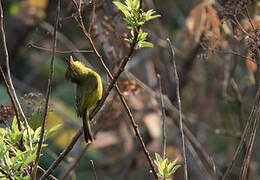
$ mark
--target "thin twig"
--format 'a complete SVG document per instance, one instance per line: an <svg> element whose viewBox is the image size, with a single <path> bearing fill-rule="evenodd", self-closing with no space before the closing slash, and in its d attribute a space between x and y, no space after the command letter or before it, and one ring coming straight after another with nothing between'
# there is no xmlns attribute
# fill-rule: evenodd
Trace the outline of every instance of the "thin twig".
<svg viewBox="0 0 260 180"><path fill-rule="evenodd" d="M69 144L58 157L51 165L46 171L40 178L40 180L43 180L48 178L48 177L61 162L67 155L72 149L75 144L79 138L83 133L83 128L81 128L74 136Z"/></svg>
<svg viewBox="0 0 260 180"><path fill-rule="evenodd" d="M81 53L93 53L93 51L91 50L70 50L64 51L56 50L56 53L62 54L66 54ZM50 49L39 46L36 45L31 42L31 43L28 44L28 47L30 47L38 49L45 51L52 52L52 49Z"/></svg>
<svg viewBox="0 0 260 180"><path fill-rule="evenodd" d="M251 26L255 33L255 28L252 22L251 18L249 14L248 7L246 6L245 10L246 8L246 14L249 20Z"/></svg>
<svg viewBox="0 0 260 180"><path fill-rule="evenodd" d="M93 160L90 160L91 166L92 166L92 170L94 175L94 179L97 180L98 180L98 179L95 168Z"/></svg>
<svg viewBox="0 0 260 180"><path fill-rule="evenodd" d="M6 60L7 77L10 88L11 91L15 101L14 101L17 108L23 119L25 123L25 127L28 135L29 145L30 149L32 149L32 145L31 136L29 129L29 125L26 116L25 116L20 103L18 99L12 82L10 70L9 60L9 56L6 42L6 38L4 28L3 16L2 1L0 0L1 22L0 20L1 27L1 31L3 44ZM17 117L18 119L20 118L18 117Z"/></svg>
<svg viewBox="0 0 260 180"><path fill-rule="evenodd" d="M15 111L16 116L17 120L18 126L19 131L21 131L21 125L20 120L18 114L17 106L16 106L14 98L12 94L8 85L8 82L7 81L1 65L0 64L1 77L3 81L6 88L8 94L10 98Z"/></svg>
<svg viewBox="0 0 260 180"><path fill-rule="evenodd" d="M231 54L241 57L242 58L246 58L244 59L254 62L258 67L259 65L258 64L253 58L242 55L237 52L231 51L226 51L217 49L209 48L208 46L208 49L214 52L227 54Z"/></svg>
<svg viewBox="0 0 260 180"><path fill-rule="evenodd" d="M239 121L241 132L242 134L244 127L244 120L243 122L244 116L243 109L242 96L240 92L237 84L233 78L232 78L230 82L231 84L231 86L233 90L236 95L236 100L238 105L239 111Z"/></svg>
<svg viewBox="0 0 260 180"><path fill-rule="evenodd" d="M241 152L243 146L246 141L247 136L250 131L250 127L252 126L252 119L258 114L259 108L259 98L260 88L258 88L257 95L255 97L255 103L251 111L245 127L239 144L234 155L233 156L230 164L229 165L222 178L222 180L226 180L230 174L232 168L236 161L237 161L239 153ZM250 141L249 142L254 142L252 138L253 138L254 134L250 137ZM254 122L258 121L259 121L259 117L254 119L256 119L256 121ZM250 147L252 143L251 144L249 143L249 147L248 147L251 152L250 148L252 147ZM248 153L248 148L246 152ZM257 123L253 123L255 124L259 123L257 122ZM252 132L254 132L254 129L253 130ZM252 127L254 128L256 127Z"/></svg>
<svg viewBox="0 0 260 180"><path fill-rule="evenodd" d="M48 78L48 82L46 95L44 111L43 118L42 122L41 127L40 137L37 150L35 162L34 161L34 166L31 178L33 180L35 180L37 175L37 170L41 152L42 148L44 134L45 128L45 122L47 117L48 111L49 102L51 89L51 86L54 74L54 63L56 50L57 38L57 29L59 21L60 5L60 0L57 0L57 8L55 24L54 29L53 41L53 45L51 61L49 77Z"/></svg>
<svg viewBox="0 0 260 180"><path fill-rule="evenodd" d="M39 168L43 173L47 172L40 166L38 166L38 170ZM53 180L59 180L56 178L52 175L48 176Z"/></svg>
<svg viewBox="0 0 260 180"><path fill-rule="evenodd" d="M74 169L75 169L79 162L84 156L86 151L89 146L89 144L87 144L83 149L80 154L75 160L71 166L66 172L62 178L60 178L60 180L64 180L68 178L68 177Z"/></svg>
<svg viewBox="0 0 260 180"><path fill-rule="evenodd" d="M234 16L235 23L239 26L240 30L243 31L247 36L248 34L248 38L249 36L252 40L253 39L251 35L246 31L240 23L237 18L237 16Z"/></svg>
<svg viewBox="0 0 260 180"><path fill-rule="evenodd" d="M88 33L91 34L92 29L94 25L95 15L96 17L95 13L96 9L96 0L92 0L93 6L92 14L92 18L90 23Z"/></svg>
<svg viewBox="0 0 260 180"><path fill-rule="evenodd" d="M162 124L163 140L163 152L162 156L164 160L166 156L166 122L165 122L166 120L165 107L162 95L162 88L160 75L159 74L157 75L158 79L159 86L160 98L160 102L162 114Z"/></svg>
<svg viewBox="0 0 260 180"><path fill-rule="evenodd" d="M253 148L257 131L258 123L259 125L260 115L260 87L259 85L255 99L254 109L256 110L249 120L249 122L252 122L253 120L253 124L252 128L253 128L249 135L250 137L247 149L246 148L246 153L244 161L242 167L240 175L240 179L242 180L246 180L248 175L248 171L250 164Z"/></svg>
<svg viewBox="0 0 260 180"><path fill-rule="evenodd" d="M171 59L171 63L172 63L175 76L176 80L176 90L178 103L179 115L180 128L182 140L182 147L184 162L184 176L185 180L188 180L188 176L187 161L186 157L185 140L183 128L183 126L182 112L181 105L180 92L179 83L179 79L177 71L175 56L175 53L172 45L170 39L167 39L167 40L169 43L171 50L171 54L172 58Z"/></svg>

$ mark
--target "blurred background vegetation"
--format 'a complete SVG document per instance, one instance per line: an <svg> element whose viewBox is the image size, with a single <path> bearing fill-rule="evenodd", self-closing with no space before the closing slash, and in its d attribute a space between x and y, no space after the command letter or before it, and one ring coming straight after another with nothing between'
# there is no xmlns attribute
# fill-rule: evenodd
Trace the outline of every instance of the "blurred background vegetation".
<svg viewBox="0 0 260 180"><path fill-rule="evenodd" d="M173 105L177 105L176 96L176 83L172 67L170 65L170 49L165 38L170 38L174 46L180 81L182 108L185 117L184 123L215 163L217 171L224 173L233 156L250 113L260 78L259 71L255 62L259 62L259 57L253 55L260 49L247 36L255 35L246 13L246 6L259 38L259 12L260 6L259 2L249 1L244 4L236 3L232 1L220 1L214 2L195 0L178 1L156 0L144 0L144 9L154 9L161 17L148 23L143 29L149 33L149 40L154 44L154 48L146 48L136 51L119 80L119 85L124 93L135 119L138 123L146 144L153 158L155 152L162 153L161 107L158 100L153 93L158 94L158 85L157 74L161 75L163 92ZM10 63L13 82L26 114L31 121L41 121L50 65L53 27L56 11L56 1L40 0L5 0L3 4L5 28L10 59ZM70 179L93 179L93 173L90 159L94 162L97 175L99 179L152 179L147 162L137 140L128 118L117 96L113 91L102 110L95 118L94 128L95 136L95 142L88 147L83 157L71 175ZM58 29L57 54L55 58L55 73L52 86L50 110L46 127L50 128L57 124L63 125L48 142L48 147L44 148L40 163L41 167L47 169L69 142L82 124L75 111L75 86L64 78L66 67L65 59L71 55L97 71L102 77L104 90L107 86L109 80L97 57L92 52L68 53L64 51L83 50L91 50L90 44L84 37L73 17L76 10L71 0L62 0L61 5L61 15ZM96 0L96 9L94 23L90 24L92 17L93 1L84 0L82 6L82 13L87 29L91 29L91 34L108 67L115 72L128 51L129 46L123 39L128 36L128 31L119 11L113 4L111 0ZM167 157L171 160L178 158L178 163L182 164L181 143L180 132L176 125L177 115L173 116L170 111L166 108L167 120ZM206 169L202 160L187 148L188 172L191 179L207 179L210 172ZM81 139L53 174L56 177L62 177L66 171L85 148L85 140ZM251 163L249 179L260 179L260 156L258 152L260 145L256 140L254 151ZM4 86L0 83L0 105L11 105ZM242 161L238 161L232 171L231 179L237 179ZM174 179L183 179L183 171L181 167L176 173ZM1 44L0 63L4 67L4 56ZM234 14L240 23L235 22Z"/></svg>

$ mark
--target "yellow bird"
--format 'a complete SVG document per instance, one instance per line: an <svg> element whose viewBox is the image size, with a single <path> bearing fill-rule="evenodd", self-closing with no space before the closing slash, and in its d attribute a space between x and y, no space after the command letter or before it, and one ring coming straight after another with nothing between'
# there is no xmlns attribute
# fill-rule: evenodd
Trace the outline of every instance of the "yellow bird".
<svg viewBox="0 0 260 180"><path fill-rule="evenodd" d="M99 74L91 69L86 67L82 62L73 60L72 56L70 56L70 58L67 62L68 66L67 68L65 77L72 82L77 84L76 95L76 105L78 117L79 116L83 118L83 125L84 135L86 143L90 143L93 141L93 137L90 125L90 120L89 118L90 110L95 107L98 101L102 98L103 90L101 78Z"/></svg>

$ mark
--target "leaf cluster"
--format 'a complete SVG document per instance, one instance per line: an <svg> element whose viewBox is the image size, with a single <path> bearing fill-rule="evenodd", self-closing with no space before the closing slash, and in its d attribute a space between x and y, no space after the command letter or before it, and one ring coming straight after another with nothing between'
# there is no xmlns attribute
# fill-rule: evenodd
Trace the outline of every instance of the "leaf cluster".
<svg viewBox="0 0 260 180"><path fill-rule="evenodd" d="M124 39L129 43L134 43L135 37L137 35L137 40L135 48L137 49L145 47L153 47L153 44L149 42L145 41L148 34L142 31L141 26L145 24L147 22L153 19L160 17L160 15L154 15L155 11L151 9L146 12L143 11L140 7L140 0L125 0L125 6L123 3L115 1L113 2L121 11L124 15L125 16L124 20L126 21L128 29L130 29L130 33L132 37Z"/></svg>
<svg viewBox="0 0 260 180"><path fill-rule="evenodd" d="M164 180L168 180L172 179L169 177L175 173L177 169L181 167L181 165L176 165L178 159L175 160L169 163L168 160L168 158L162 159L162 157L157 153L155 153L156 160L154 160L155 163L158 169L158 174L157 172L158 177L163 179Z"/></svg>
<svg viewBox="0 0 260 180"><path fill-rule="evenodd" d="M23 180L30 179L29 166L35 159L38 145L38 141L40 134L41 127L37 128L35 131L30 128L30 132L32 137L33 144L32 149L30 149L28 140L28 136L27 132L24 127L21 131L19 131L16 118L14 117L11 127L4 128L0 128L0 170L1 168L0 175L0 179L12 179L19 180ZM44 136L45 140L49 138L60 126L60 124L47 131ZM23 144L21 140L21 139L24 139ZM48 144L44 144L45 148Z"/></svg>

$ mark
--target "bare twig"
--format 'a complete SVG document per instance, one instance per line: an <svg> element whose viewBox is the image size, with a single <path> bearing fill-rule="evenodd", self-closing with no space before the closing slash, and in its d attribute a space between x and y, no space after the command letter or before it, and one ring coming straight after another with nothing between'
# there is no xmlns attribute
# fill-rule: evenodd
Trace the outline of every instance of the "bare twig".
<svg viewBox="0 0 260 180"><path fill-rule="evenodd" d="M97 174L96 173L95 166L93 160L90 160L91 166L92 166L92 170L94 175L94 179L97 180L98 180Z"/></svg>
<svg viewBox="0 0 260 180"><path fill-rule="evenodd" d="M45 170L40 166L38 166L38 170L39 168L44 174L45 172ZM52 175L48 176L53 180L59 180L56 178Z"/></svg>
<svg viewBox="0 0 260 180"><path fill-rule="evenodd" d="M62 51L56 50L56 53L62 54L66 54L79 53L93 53L93 51L91 50L72 50ZM30 47L38 49L45 51L52 52L52 49L45 48L37 45L31 42L31 43L28 44L28 47Z"/></svg>
<svg viewBox="0 0 260 180"><path fill-rule="evenodd" d="M1 18L0 25L1 23L1 31L3 44L6 60L7 78L9 84L10 90L11 91L14 98L15 106L16 104L17 108L25 123L25 127L28 135L29 145L30 149L32 149L32 147L31 134L30 134L28 122L26 116L25 116L20 103L18 99L12 82L10 69L9 62L9 56L6 42L6 38L4 28L3 17L2 1L0 0L0 4ZM18 119L20 118L18 117L17 117Z"/></svg>
<svg viewBox="0 0 260 180"><path fill-rule="evenodd" d="M92 29L94 25L95 16L97 15L95 15L96 9L96 0L92 0L93 5L92 16L91 23L90 21L88 33L91 34Z"/></svg>
<svg viewBox="0 0 260 180"><path fill-rule="evenodd" d="M245 60L249 60L255 63L256 63L257 66L259 66L259 65L253 58L242 55L237 52L233 51L226 51L217 49L209 48L208 46L208 49L214 52L228 54L232 54L238 56L242 58L245 58Z"/></svg>
<svg viewBox="0 0 260 180"><path fill-rule="evenodd" d="M166 156L166 121L165 123L166 119L165 108L164 101L162 95L162 88L160 75L158 73L157 77L158 77L159 88L160 96L160 100L162 115L162 123L163 139L163 152L162 156L164 160Z"/></svg>
<svg viewBox="0 0 260 180"><path fill-rule="evenodd" d="M252 22L251 18L249 14L248 7L246 6L245 10L246 8L246 14L249 20L251 26L254 31L255 31L255 28Z"/></svg>
<svg viewBox="0 0 260 180"><path fill-rule="evenodd" d="M248 146L247 146L245 158L243 163L240 175L240 179L242 180L246 180L248 176L248 171L250 164L253 148L257 131L258 123L259 125L260 115L260 87L259 85L255 99L254 109L255 109L254 113L251 117L253 118L249 119L249 122L253 122L252 130L253 131L249 132L249 137L250 135Z"/></svg>
<svg viewBox="0 0 260 180"><path fill-rule="evenodd" d="M56 50L57 38L57 29L59 21L60 5L60 0L57 0L57 6L56 19L54 28L53 43L52 55L51 60L50 71L48 79L48 82L46 96L45 102L44 113L42 122L41 127L40 137L37 150L36 157L34 164L33 173L32 171L31 179L34 180L36 179L37 173L38 165L40 158L41 151L43 142L43 138L45 129L45 122L47 117L48 111L49 101L51 89L51 85L54 74L54 63Z"/></svg>
<svg viewBox="0 0 260 180"><path fill-rule="evenodd" d="M235 24L237 24L239 26L240 30L244 32L246 35L252 39L253 39L251 35L246 31L240 23L237 18L237 16L232 17L234 18L235 22Z"/></svg>
<svg viewBox="0 0 260 180"><path fill-rule="evenodd" d="M257 93L255 97L255 103L252 109L248 119L238 146L235 153L232 158L231 162L229 165L222 178L222 180L226 180L230 174L231 170L233 166L237 160L238 156L241 151L244 144L246 142L247 136L250 132L251 125L252 127L253 125L253 130L252 130L250 135L249 146L247 146L246 154L244 163L243 163L241 171L241 177L245 175L245 172L247 175L247 169L250 162L251 155L252 151L253 144L255 139L255 134L257 129L256 125L258 125L259 121L259 113L260 109L259 105L260 99L260 87L258 87L258 89ZM254 121L254 122L251 121L255 120Z"/></svg>
<svg viewBox="0 0 260 180"><path fill-rule="evenodd" d="M69 152L70 152L77 141L82 134L83 132L83 128L81 128L74 136L69 144L58 157L51 165L41 177L40 180L43 180L47 178L54 170L60 163Z"/></svg>
<svg viewBox="0 0 260 180"><path fill-rule="evenodd" d="M83 149L80 154L75 160L71 166L66 172L62 178L60 178L60 180L64 180L67 179L71 172L75 169L79 162L84 156L87 149L89 145L88 143Z"/></svg>
<svg viewBox="0 0 260 180"><path fill-rule="evenodd" d="M187 161L186 157L185 140L183 128L183 124L181 104L180 94L179 85L179 79L178 75L177 70L175 59L175 53L172 45L169 39L166 40L170 43L169 44L171 49L171 57L172 55L171 63L172 63L175 76L176 80L176 89L178 104L179 114L180 128L182 140L182 147L184 162L184 176L185 180L188 180L188 176Z"/></svg>
<svg viewBox="0 0 260 180"><path fill-rule="evenodd" d="M236 95L236 100L238 105L239 111L239 121L241 132L241 134L244 128L244 123L243 119L244 115L243 110L242 97L237 84L233 78L232 78L230 82L233 90Z"/></svg>
<svg viewBox="0 0 260 180"><path fill-rule="evenodd" d="M21 125L20 120L18 114L17 106L16 106L14 98L12 94L8 85L8 83L6 79L5 75L1 66L0 64L1 77L3 81L6 88L8 94L10 98L15 111L16 116L17 120L18 126L19 131L21 131Z"/></svg>

